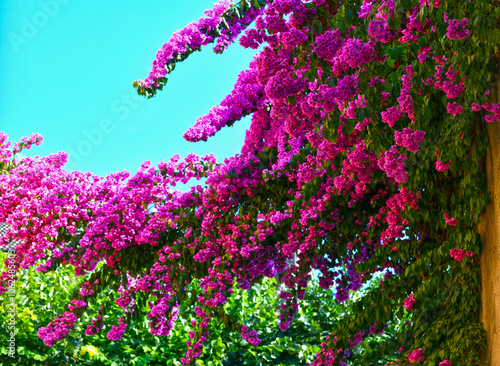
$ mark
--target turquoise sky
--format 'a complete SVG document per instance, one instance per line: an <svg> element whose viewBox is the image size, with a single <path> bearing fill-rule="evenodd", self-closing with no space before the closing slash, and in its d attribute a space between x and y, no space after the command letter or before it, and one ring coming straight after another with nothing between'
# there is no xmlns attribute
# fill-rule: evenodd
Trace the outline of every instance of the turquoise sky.
<svg viewBox="0 0 500 366"><path fill-rule="evenodd" d="M13 141L37 131L46 139L43 144L30 150L29 155L44 155L63 150L70 154L69 170L89 171L102 176L122 169L134 173L143 161L150 160L155 164L177 153L184 156L191 152L202 154L214 153L220 160L240 152L249 123L248 119L222 130L208 142L188 143L182 137L185 130L230 92L239 72L247 67L255 52L234 44L224 55L215 55L210 45L179 64L170 77L166 88L150 101L136 95L132 82L146 77L157 51L170 37L173 32L203 15L203 11L213 5L213 0L187 0L183 1L153 0L102 1L92 0L1 0L0 5L0 129L6 132Z"/></svg>

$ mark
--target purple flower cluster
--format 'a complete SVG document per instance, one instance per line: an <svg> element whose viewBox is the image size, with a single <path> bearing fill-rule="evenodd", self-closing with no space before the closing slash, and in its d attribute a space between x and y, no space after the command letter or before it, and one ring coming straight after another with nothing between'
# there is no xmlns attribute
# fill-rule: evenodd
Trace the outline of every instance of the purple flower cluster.
<svg viewBox="0 0 500 366"><path fill-rule="evenodd" d="M354 339L349 339L348 344L349 342L349 347L352 348L356 347L357 345L363 341L364 331L362 331L358 333L354 336Z"/></svg>
<svg viewBox="0 0 500 366"><path fill-rule="evenodd" d="M386 111L382 111L381 114L382 122L387 123L390 127L394 127L395 123L401 118L403 114L398 107L394 106L390 106Z"/></svg>
<svg viewBox="0 0 500 366"><path fill-rule="evenodd" d="M462 40L468 37L470 33L470 30L466 29L468 22L468 18L463 18L459 21L456 19L449 19L448 15L446 12L444 15L444 20L448 25L446 36L451 40Z"/></svg>
<svg viewBox="0 0 500 366"><path fill-rule="evenodd" d="M77 317L74 313L66 311L60 317L56 317L53 322L49 323L46 327L42 327L38 330L37 334L39 338L43 339L45 345L50 347L56 342L64 338L74 326L76 321L77 321Z"/></svg>
<svg viewBox="0 0 500 366"><path fill-rule="evenodd" d="M236 17L233 16L230 20L226 28L223 27L220 31L220 34L213 49L215 53L221 53L226 50L229 45L232 44L242 31L250 25L255 19L258 16L262 13L263 8L256 8L252 5L251 9L244 14L244 16ZM222 14L218 16L222 18Z"/></svg>
<svg viewBox="0 0 500 366"><path fill-rule="evenodd" d="M383 20L371 20L369 24L368 30L368 34L375 40L383 43L387 43L391 41L393 37L393 35L387 21L382 19Z"/></svg>
<svg viewBox="0 0 500 366"><path fill-rule="evenodd" d="M379 168L385 172L389 178L391 178L397 183L405 183L407 180L407 173L404 162L407 158L406 155L400 153L396 146L394 145L380 157L378 164Z"/></svg>
<svg viewBox="0 0 500 366"><path fill-rule="evenodd" d="M448 103L446 107L447 112L456 116L457 115L463 112L463 108L459 103L455 102L453 103Z"/></svg>
<svg viewBox="0 0 500 366"><path fill-rule="evenodd" d="M414 131L410 128L404 128L402 132L395 130L395 141L398 146L406 147L408 151L413 152L418 152L420 147L419 148L420 143L424 141L425 131Z"/></svg>
<svg viewBox="0 0 500 366"><path fill-rule="evenodd" d="M249 329L247 326L243 326L242 329L241 334L242 338L246 340L253 346L258 346L261 341L262 340L258 338L257 330L253 330L249 331Z"/></svg>
<svg viewBox="0 0 500 366"><path fill-rule="evenodd" d="M317 55L327 61L333 62L338 55L342 47L345 42L345 40L341 38L341 32L336 29L334 30L327 31L317 36L315 40L316 44L314 50Z"/></svg>
<svg viewBox="0 0 500 366"><path fill-rule="evenodd" d="M107 337L110 340L115 341L120 340L125 332L127 325L126 323L122 322L124 320L121 320L119 324L120 325L112 325L112 329L108 332Z"/></svg>

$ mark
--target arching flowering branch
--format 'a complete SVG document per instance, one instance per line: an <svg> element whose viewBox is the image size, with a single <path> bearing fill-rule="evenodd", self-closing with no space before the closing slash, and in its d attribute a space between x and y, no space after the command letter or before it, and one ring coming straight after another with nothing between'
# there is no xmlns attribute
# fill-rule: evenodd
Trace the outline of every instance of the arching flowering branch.
<svg viewBox="0 0 500 366"><path fill-rule="evenodd" d="M145 80L134 81L133 85L137 90L139 94L150 98L156 95L157 90L161 90L167 81L166 75L173 71L177 62L184 61L193 51L199 51L201 47L209 44L217 40L214 51L221 54L234 40L255 18L262 11L263 0L257 1L242 0L234 5L231 0L220 0L212 9L205 11L205 16L173 34L170 40L162 46L153 62L152 70Z"/></svg>

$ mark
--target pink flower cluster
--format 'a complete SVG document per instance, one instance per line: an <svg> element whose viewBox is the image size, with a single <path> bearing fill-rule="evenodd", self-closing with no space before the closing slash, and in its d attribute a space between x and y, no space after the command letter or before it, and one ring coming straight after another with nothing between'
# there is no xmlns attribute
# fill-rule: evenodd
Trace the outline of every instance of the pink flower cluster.
<svg viewBox="0 0 500 366"><path fill-rule="evenodd" d="M444 217L446 224L450 225L451 226L456 226L457 224L457 220L455 218L451 217L450 217L448 213L444 213Z"/></svg>
<svg viewBox="0 0 500 366"><path fill-rule="evenodd" d="M371 20L369 24L368 30L368 34L375 40L383 43L387 43L393 39L393 35L387 21L385 20Z"/></svg>
<svg viewBox="0 0 500 366"><path fill-rule="evenodd" d="M461 249L451 249L449 255L457 261L460 262L466 257L473 257L474 255L473 251L467 252Z"/></svg>
<svg viewBox="0 0 500 366"><path fill-rule="evenodd" d="M242 31L250 25L254 21L257 16L261 14L263 8L255 8L252 3L250 10L246 11L243 16L241 13L233 15L231 18L225 17L227 26L227 28L223 22L222 24L222 28L219 33L221 34L217 38L216 44L213 49L215 53L221 53L226 50L229 45L232 44ZM214 12L214 14L218 14L220 12Z"/></svg>
<svg viewBox="0 0 500 366"><path fill-rule="evenodd" d="M412 310L413 307L416 301L416 300L413 293L411 293L409 297L404 299L404 303L403 307L407 310L409 311Z"/></svg>
<svg viewBox="0 0 500 366"><path fill-rule="evenodd" d="M463 112L463 107L459 104L456 102L452 103L448 103L446 107L447 112L454 115L457 115Z"/></svg>
<svg viewBox="0 0 500 366"><path fill-rule="evenodd" d="M382 122L387 123L390 127L394 127L395 123L403 116L403 114L398 107L394 106L390 106L386 111L381 111Z"/></svg>
<svg viewBox="0 0 500 366"><path fill-rule="evenodd" d="M490 104L486 103L480 106L490 113L494 113L491 115L487 115L485 116L485 120L489 123L497 122L500 121L500 103L496 103Z"/></svg>
<svg viewBox="0 0 500 366"><path fill-rule="evenodd" d="M43 141L43 137L37 133L33 133L30 137L22 137L20 141L14 143L13 147L11 147L11 142L7 142L8 136L2 131L0 131L0 163L7 164L14 155L18 153L23 149L29 150L32 145L40 145Z"/></svg>
<svg viewBox="0 0 500 366"><path fill-rule="evenodd" d="M406 155L400 153L394 144L391 148L382 155L377 165L386 173L388 177L393 179L397 183L406 183L407 179L407 173L404 162L407 158Z"/></svg>
<svg viewBox="0 0 500 366"><path fill-rule="evenodd" d="M69 332L74 326L76 321L77 321L77 317L74 313L66 311L60 317L56 317L53 322L49 323L46 327L42 327L38 330L37 335L44 341L45 345L50 347L56 342L63 339Z"/></svg>
<svg viewBox="0 0 500 366"><path fill-rule="evenodd" d="M468 24L468 18L463 18L459 21L456 19L449 19L447 12L444 15L444 20L448 25L446 36L451 40L457 40L455 39L462 40L470 35L470 31L466 28Z"/></svg>
<svg viewBox="0 0 500 366"><path fill-rule="evenodd" d="M413 152L419 152L419 144L424 141L425 131L415 131L410 128L404 128L402 132L395 130L395 141L398 146L406 147L408 151Z"/></svg>
<svg viewBox="0 0 500 366"><path fill-rule="evenodd" d="M315 53L320 57L329 62L333 62L338 55L341 49L344 44L345 40L341 38L341 32L336 29L322 33L315 38L316 46L314 49Z"/></svg>
<svg viewBox="0 0 500 366"><path fill-rule="evenodd" d="M249 70L240 73L233 92L224 98L220 105L212 108L208 114L197 119L196 124L185 132L184 137L187 141L193 142L202 140L206 141L209 137L213 135L226 125L230 125L244 116L249 114L264 103L263 96L263 87L258 84L255 71Z"/></svg>
<svg viewBox="0 0 500 366"><path fill-rule="evenodd" d="M443 163L443 162L439 160L435 162L435 166L436 170L441 172L446 171L449 169L449 164L447 163Z"/></svg>
<svg viewBox="0 0 500 366"><path fill-rule="evenodd" d="M408 361L413 364L413 363L417 363L426 359L426 357L424 356L421 348L419 348L412 351L412 352L408 357Z"/></svg>

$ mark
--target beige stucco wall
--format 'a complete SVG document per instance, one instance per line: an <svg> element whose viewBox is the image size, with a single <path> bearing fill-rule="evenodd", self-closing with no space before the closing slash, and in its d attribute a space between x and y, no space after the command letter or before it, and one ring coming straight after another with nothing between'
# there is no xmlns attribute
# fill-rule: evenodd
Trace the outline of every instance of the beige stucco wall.
<svg viewBox="0 0 500 366"><path fill-rule="evenodd" d="M486 169L488 189L491 193L492 201L481 218L479 229L483 250L480 260L482 281L481 298L482 307L480 314L480 318L487 332L487 351L483 354L482 366L500 366L500 122L486 124L490 142L487 152L485 169ZM498 82L496 88L492 91L491 102L499 102L500 90Z"/></svg>

